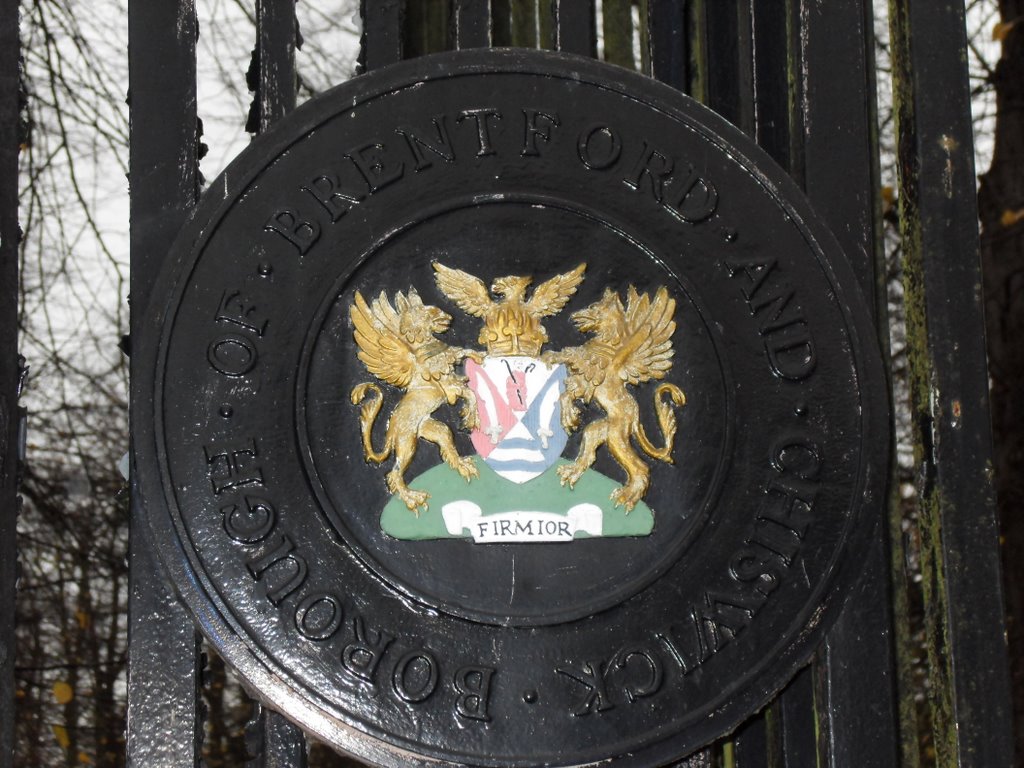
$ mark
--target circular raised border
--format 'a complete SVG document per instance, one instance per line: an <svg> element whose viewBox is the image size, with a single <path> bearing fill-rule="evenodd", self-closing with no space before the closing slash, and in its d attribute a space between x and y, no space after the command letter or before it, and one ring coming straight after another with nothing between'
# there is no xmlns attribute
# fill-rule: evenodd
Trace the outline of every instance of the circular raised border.
<svg viewBox="0 0 1024 768"><path fill-rule="evenodd" d="M765 192L801 229L824 274L844 307L857 381L860 385L862 424L857 486L846 529L850 539L831 564L813 600L792 624L800 629L779 642L769 655L726 693L730 700L718 703L714 718L705 718L683 732L673 723L649 734L649 742L620 760L622 765L656 765L683 754L727 731L770 698L809 655L839 609L842 597L859 570L859 558L849 555L863 553L884 500L888 443L886 395L880 358L874 348L874 332L854 275L831 235L814 218L796 186L732 126L668 88L634 74L575 57L516 51L494 51L439 55L403 64L357 79L296 110L277 130L256 140L208 191L191 221L185 227L160 278L136 350L140 379L133 408L136 443L135 468L153 540L167 573L206 634L265 701L336 747L381 765L463 764L467 758L480 765L500 765L483 755L410 754L408 742L388 741L386 734L359 731L359 718L339 716L337 707L317 699L264 651L244 638L244 631L201 568L188 533L177 514L163 453L160 412L162 357L183 287L211 222L219 220L259 170L317 123L326 105L348 103L354 107L372 95L433 80L498 72L523 72L593 84L628 96L642 92L646 104L703 131L706 137L761 181Z"/></svg>

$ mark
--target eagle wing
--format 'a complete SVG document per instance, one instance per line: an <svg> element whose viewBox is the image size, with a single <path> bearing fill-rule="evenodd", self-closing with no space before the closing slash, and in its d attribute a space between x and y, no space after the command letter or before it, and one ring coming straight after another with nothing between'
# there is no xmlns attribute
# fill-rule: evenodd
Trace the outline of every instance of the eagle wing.
<svg viewBox="0 0 1024 768"><path fill-rule="evenodd" d="M543 317L555 314L561 310L576 291L583 279L583 273L586 268L586 263L581 263L572 271L558 275L546 281L537 287L527 305L527 309L533 317Z"/></svg>
<svg viewBox="0 0 1024 768"><path fill-rule="evenodd" d="M494 304L489 295L488 289L482 280L461 270L446 267L438 262L433 262L436 283L441 292L455 303L461 309L471 315L478 317L485 317Z"/></svg>
<svg viewBox="0 0 1024 768"><path fill-rule="evenodd" d="M675 300L669 297L666 287L659 288L652 300L648 294L639 294L631 285L628 290L626 316L627 336L608 368L618 371L618 375L625 381L634 385L653 379L662 379L671 367L674 353L671 337L676 327L674 320Z"/></svg>
<svg viewBox="0 0 1024 768"><path fill-rule="evenodd" d="M400 388L406 388L411 381L418 364L416 352L402 337L399 331L399 316L383 292L373 302L372 306L368 305L360 293L356 291L354 303L350 309L350 315L355 329L354 335L359 348L358 357L372 374L384 382Z"/></svg>

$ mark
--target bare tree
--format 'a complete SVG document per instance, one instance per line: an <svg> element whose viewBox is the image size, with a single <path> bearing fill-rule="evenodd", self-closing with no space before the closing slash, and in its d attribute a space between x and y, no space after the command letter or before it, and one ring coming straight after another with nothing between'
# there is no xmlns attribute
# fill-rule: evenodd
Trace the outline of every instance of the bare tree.
<svg viewBox="0 0 1024 768"><path fill-rule="evenodd" d="M1009 632L1017 728L1017 758L1024 761L1024 563L1018 554L1024 550L1024 520L1020 514L1024 501L1024 410L1021 395L1024 390L1024 2L1020 0L1000 0L998 24L992 24L993 36L1002 43L1002 56L986 77L995 91L995 129L990 166L983 176L979 196L987 321L987 334L995 445L995 478L1004 545L1004 571L1009 613Z"/></svg>

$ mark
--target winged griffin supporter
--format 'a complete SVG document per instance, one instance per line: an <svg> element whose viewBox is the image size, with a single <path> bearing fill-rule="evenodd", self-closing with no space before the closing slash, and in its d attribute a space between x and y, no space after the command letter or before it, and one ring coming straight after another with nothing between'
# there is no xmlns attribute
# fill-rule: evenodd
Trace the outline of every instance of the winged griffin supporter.
<svg viewBox="0 0 1024 768"><path fill-rule="evenodd" d="M388 488L416 515L427 506L429 493L408 488L403 476L415 454L418 438L436 444L444 461L467 481L479 475L473 459L458 455L450 428L430 415L445 403L452 405L463 399L461 413L465 428L472 429L477 425L476 400L464 377L455 373L454 367L467 357L479 357L475 351L445 344L434 336L448 329L452 317L438 307L425 305L415 290L411 287L407 294L396 293L394 307L383 292L369 305L358 291L350 311L359 357L369 372L385 383L405 391L388 419L383 446L379 451L373 448L372 431L383 402L382 390L371 381L357 385L351 392L352 404L361 405L360 422L364 452L368 460L381 463L394 453L395 465L386 478Z"/></svg>
<svg viewBox="0 0 1024 768"><path fill-rule="evenodd" d="M574 462L557 468L562 482L572 487L595 461L597 448L604 444L628 475L625 485L612 492L612 501L630 511L644 495L649 484L650 469L631 445L633 437L648 456L671 464L676 422L673 406L685 405L685 394L674 383L660 383L654 394L655 411L665 442L659 449L650 441L639 418L639 405L626 386L664 378L672 365L675 302L664 287L658 289L653 299L629 286L625 307L616 292L607 288L600 300L573 314L571 318L580 331L593 334L593 338L582 346L546 353L545 360L563 363L571 370L561 400L562 425L571 432L580 426L580 410L575 401L596 402L606 416L588 424L583 431L579 453Z"/></svg>

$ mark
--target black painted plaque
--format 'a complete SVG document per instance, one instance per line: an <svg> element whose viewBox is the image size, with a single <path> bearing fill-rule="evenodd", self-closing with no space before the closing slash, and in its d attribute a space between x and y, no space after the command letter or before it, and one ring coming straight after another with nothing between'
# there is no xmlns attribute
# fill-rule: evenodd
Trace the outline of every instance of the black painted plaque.
<svg viewBox="0 0 1024 768"><path fill-rule="evenodd" d="M736 130L689 99L651 80L586 60L548 54L502 51L431 57L366 75L314 99L251 145L211 187L175 245L140 351L153 400L141 403L136 429L137 464L152 532L166 568L209 639L268 703L338 748L379 764L575 765L615 758L625 765L661 766L726 732L766 702L813 650L856 573L883 497L889 443L884 382L869 318L844 255L790 180Z"/></svg>

